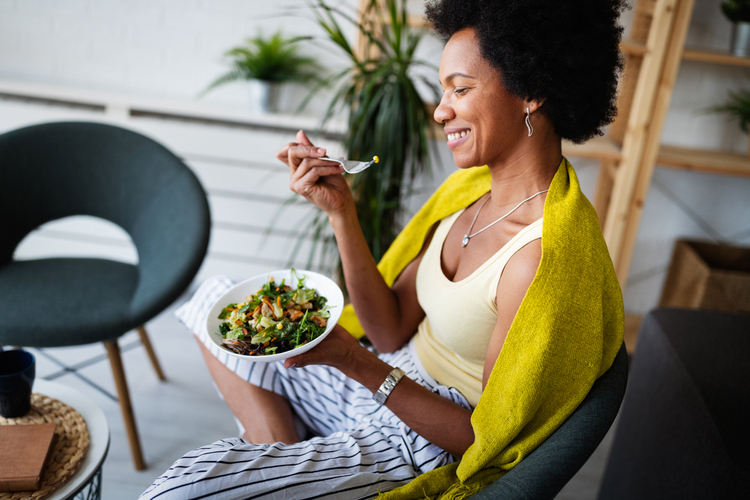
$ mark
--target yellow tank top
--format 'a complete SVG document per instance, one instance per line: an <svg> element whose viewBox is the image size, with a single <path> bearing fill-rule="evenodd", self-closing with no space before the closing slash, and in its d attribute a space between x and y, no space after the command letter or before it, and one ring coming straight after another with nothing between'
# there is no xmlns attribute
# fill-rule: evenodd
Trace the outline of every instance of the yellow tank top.
<svg viewBox="0 0 750 500"><path fill-rule="evenodd" d="M442 272L441 259L442 247L449 231L463 209L440 222L419 266L416 281L418 300L426 315L412 340L413 346L424 368L440 384L459 389L472 406L476 406L482 391L482 379L486 350L497 320L496 296L499 279L506 264L515 252L530 242L542 237L542 218L523 229L495 254L469 276L457 282L449 281Z"/></svg>

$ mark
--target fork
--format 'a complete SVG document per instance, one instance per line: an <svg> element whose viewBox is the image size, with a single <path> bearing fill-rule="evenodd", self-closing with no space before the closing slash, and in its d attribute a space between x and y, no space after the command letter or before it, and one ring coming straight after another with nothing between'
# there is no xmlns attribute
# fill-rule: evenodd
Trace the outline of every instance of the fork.
<svg viewBox="0 0 750 500"><path fill-rule="evenodd" d="M377 157L375 157L370 161L368 162L349 160L332 158L327 156L324 156L317 159L330 161L338 163L342 166L347 173L351 174L355 174L363 171L373 165L374 163L378 163Z"/></svg>

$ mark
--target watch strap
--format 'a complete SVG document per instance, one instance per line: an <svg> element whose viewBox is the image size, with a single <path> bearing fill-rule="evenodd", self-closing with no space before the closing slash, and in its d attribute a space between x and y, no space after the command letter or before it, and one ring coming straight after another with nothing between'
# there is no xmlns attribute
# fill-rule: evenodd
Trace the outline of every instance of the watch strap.
<svg viewBox="0 0 750 500"><path fill-rule="evenodd" d="M405 374L405 372L399 368L394 368L388 375L377 391L373 396L373 398L378 404L383 405L399 381Z"/></svg>

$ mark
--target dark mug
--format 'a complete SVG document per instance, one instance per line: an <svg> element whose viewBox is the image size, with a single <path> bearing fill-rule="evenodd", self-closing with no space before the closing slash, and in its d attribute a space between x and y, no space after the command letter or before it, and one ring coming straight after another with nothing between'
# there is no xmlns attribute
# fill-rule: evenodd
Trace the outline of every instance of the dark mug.
<svg viewBox="0 0 750 500"><path fill-rule="evenodd" d="M23 350L0 351L0 415L6 418L21 417L30 411L31 393L35 376L35 357L30 353Z"/></svg>

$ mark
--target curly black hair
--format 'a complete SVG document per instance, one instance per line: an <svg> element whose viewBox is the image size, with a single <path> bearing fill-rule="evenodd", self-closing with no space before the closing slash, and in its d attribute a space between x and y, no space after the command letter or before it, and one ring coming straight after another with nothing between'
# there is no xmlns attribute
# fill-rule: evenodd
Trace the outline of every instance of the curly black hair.
<svg viewBox="0 0 750 500"><path fill-rule="evenodd" d="M602 128L612 122L617 112L617 81L623 65L619 44L623 29L618 23L619 14L626 6L625 0L429 0L425 13L437 34L446 40L463 28L473 28L479 41L482 56L500 71L506 90L519 98L545 101L540 109L551 121L557 134L576 143L582 143L596 135L602 135Z"/></svg>

